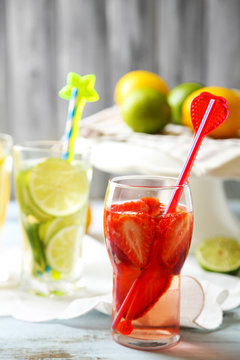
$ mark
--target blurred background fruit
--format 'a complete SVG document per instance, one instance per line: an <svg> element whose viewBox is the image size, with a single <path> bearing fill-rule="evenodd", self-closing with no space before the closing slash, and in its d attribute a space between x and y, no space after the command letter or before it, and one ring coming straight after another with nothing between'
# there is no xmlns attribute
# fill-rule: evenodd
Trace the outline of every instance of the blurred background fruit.
<svg viewBox="0 0 240 360"><path fill-rule="evenodd" d="M89 203L87 213L86 225L85 230L86 235L87 234L91 223L92 217L91 211L91 207Z"/></svg>
<svg viewBox="0 0 240 360"><path fill-rule="evenodd" d="M154 89L148 88L141 88L134 91L126 98L124 102L121 106L121 110L122 116L127 125L132 128L133 131L138 132L142 132L151 134L155 134L160 132L170 120L170 114L171 112L165 95Z"/></svg>
<svg viewBox="0 0 240 360"><path fill-rule="evenodd" d="M182 110L181 123L192 128L192 125L190 113L190 105L194 97L196 97L200 92L205 91L209 92L215 95L224 97L227 101L229 109L229 115L226 121L218 128L211 133L211 137L218 139L223 138L229 138L238 137L240 133L240 92L237 90L220 87L208 86L210 87L205 87L195 91L188 96L184 102L182 106Z"/></svg>
<svg viewBox="0 0 240 360"><path fill-rule="evenodd" d="M116 84L114 95L115 102L119 105L123 119L128 126L135 132L142 132L152 134L157 134L170 122L180 125L184 125L192 128L192 123L190 113L190 105L194 97L198 96L201 92L206 91L218 96L222 96L227 100L230 112L227 120L217 129L208 136L215 138L231 138L240 136L240 90L213 86L205 87L202 84L194 82L185 82L178 85L170 90L167 84L161 77L154 73L143 70L137 70L126 73Z"/></svg>
<svg viewBox="0 0 240 360"><path fill-rule="evenodd" d="M167 84L161 77L154 73L148 71L142 70L132 71L127 73L117 82L114 93L114 99L117 104L120 105L125 101L132 92L140 88L151 88L156 90L163 94L167 95L169 91L169 88Z"/></svg>
<svg viewBox="0 0 240 360"><path fill-rule="evenodd" d="M193 82L186 82L178 85L170 91L167 97L168 102L171 108L171 119L173 123L177 124L181 124L181 114L182 106L186 98L192 93L197 90L202 88L204 86L200 84Z"/></svg>

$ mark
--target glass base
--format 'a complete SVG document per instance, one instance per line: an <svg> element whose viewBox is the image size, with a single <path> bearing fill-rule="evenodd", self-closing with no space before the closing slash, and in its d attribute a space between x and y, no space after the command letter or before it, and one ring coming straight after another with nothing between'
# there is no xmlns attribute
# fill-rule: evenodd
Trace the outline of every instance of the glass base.
<svg viewBox="0 0 240 360"><path fill-rule="evenodd" d="M25 260L23 271L21 276L20 285L21 290L32 294L49 297L57 296L74 295L85 287L86 281L83 275L83 263L82 259L78 259L80 260L75 264L75 268L73 274L65 274L55 273L52 271L46 271L42 273L37 274L32 271L30 266Z"/></svg>
<svg viewBox="0 0 240 360"><path fill-rule="evenodd" d="M123 335L118 332L113 332L112 335L113 339L118 343L124 346L126 346L134 349L143 350L160 350L169 348L175 345L179 342L180 338L180 334L170 335L166 333L168 332L160 333L158 331L156 335L155 333L155 340L154 338L150 339L143 339Z"/></svg>
<svg viewBox="0 0 240 360"><path fill-rule="evenodd" d="M75 281L60 280L56 281L50 281L46 279L42 278L41 280L33 277L28 276L24 276L21 281L20 288L25 292L37 295L51 297L56 296L75 295L77 292L85 287L86 283L84 278L80 278L79 280Z"/></svg>

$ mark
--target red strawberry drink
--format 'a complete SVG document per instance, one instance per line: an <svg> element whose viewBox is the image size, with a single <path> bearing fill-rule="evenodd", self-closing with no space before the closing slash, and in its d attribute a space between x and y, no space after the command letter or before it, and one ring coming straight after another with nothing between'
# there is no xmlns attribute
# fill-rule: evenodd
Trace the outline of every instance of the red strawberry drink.
<svg viewBox="0 0 240 360"><path fill-rule="evenodd" d="M193 224L193 216L190 190L188 185L183 186L183 191L178 206L173 212L165 213L168 204L175 189L176 179L156 176L151 177L141 176L128 176L111 179L109 183L105 199L104 228L106 244L113 269L113 338L121 344L136 348L159 349L174 345L179 339L180 272L188 253L191 240Z"/></svg>

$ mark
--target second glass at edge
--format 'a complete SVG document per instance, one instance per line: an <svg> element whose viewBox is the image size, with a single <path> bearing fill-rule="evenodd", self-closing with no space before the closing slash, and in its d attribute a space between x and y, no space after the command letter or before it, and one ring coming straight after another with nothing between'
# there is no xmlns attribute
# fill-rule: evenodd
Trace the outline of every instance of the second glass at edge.
<svg viewBox="0 0 240 360"><path fill-rule="evenodd" d="M181 337L179 332L180 324L180 273L188 252L192 236L193 222L193 214L190 190L188 184L184 186L178 207L173 213L163 214L174 192L177 179L157 176L146 176L138 175L117 177L110 180L106 191L104 217L104 228L106 245L113 268L113 307L112 311L114 320L120 309L125 299L136 279L141 279L126 307L118 326L113 328L112 332L114 340L121 344L132 348L153 350L166 348L177 343Z"/></svg>
<svg viewBox="0 0 240 360"><path fill-rule="evenodd" d="M11 182L12 158L12 150L13 140L11 136L7 134L0 133L0 233L1 247L2 245L2 232L6 216L7 207L9 200L10 196ZM10 272L5 262L1 262L0 267L0 285L5 286L8 282L12 280Z"/></svg>
<svg viewBox="0 0 240 360"><path fill-rule="evenodd" d="M11 174L12 164L12 150L13 140L11 136L7 134L0 133L0 236L1 234L3 225L5 220L6 210L10 195L11 181L11 177L10 179Z"/></svg>
<svg viewBox="0 0 240 360"><path fill-rule="evenodd" d="M90 149L89 144L84 138L76 142L74 160L70 163L66 160L62 160L63 150L63 143L52 141L33 141L15 145L13 150L15 187L23 233L23 268L21 280L23 290L49 296L66 294L74 292L83 286L85 280L81 278L82 264L82 239L85 232L92 169L90 163Z"/></svg>

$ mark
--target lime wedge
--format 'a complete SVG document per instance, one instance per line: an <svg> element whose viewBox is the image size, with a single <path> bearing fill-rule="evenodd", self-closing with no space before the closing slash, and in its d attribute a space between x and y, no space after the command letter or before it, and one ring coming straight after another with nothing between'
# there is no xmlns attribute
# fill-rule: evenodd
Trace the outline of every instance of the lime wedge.
<svg viewBox="0 0 240 360"><path fill-rule="evenodd" d="M78 240L79 232L79 227L75 225L64 228L58 232L50 239L46 250L46 254L48 262L51 268L62 273L69 273L73 267L75 262L78 257L79 253L79 247L80 245Z"/></svg>
<svg viewBox="0 0 240 360"><path fill-rule="evenodd" d="M219 272L226 273L232 273L236 271L240 268L240 243L236 240L231 238L221 237L214 237L205 240L196 248L195 253L197 259L201 267L209 271Z"/></svg>
<svg viewBox="0 0 240 360"><path fill-rule="evenodd" d="M34 201L43 212L53 216L66 216L72 214L81 209L81 208L87 200L88 194L88 179L86 173L78 166L71 166L68 162L61 159L56 159L50 158L33 168L30 174L29 183L30 194Z"/></svg>

